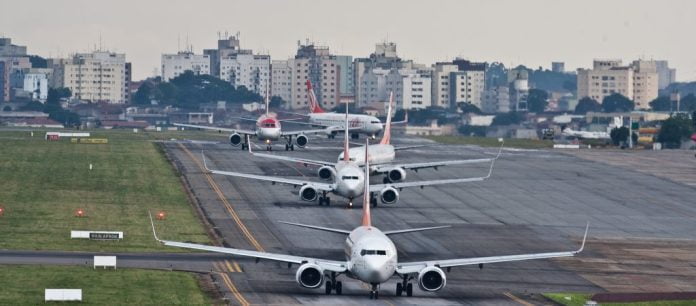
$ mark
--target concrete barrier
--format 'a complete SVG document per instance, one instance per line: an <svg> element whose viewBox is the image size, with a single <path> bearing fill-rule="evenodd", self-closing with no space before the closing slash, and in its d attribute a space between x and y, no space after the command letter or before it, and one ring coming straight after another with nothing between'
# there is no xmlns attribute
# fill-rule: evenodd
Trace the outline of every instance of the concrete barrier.
<svg viewBox="0 0 696 306"><path fill-rule="evenodd" d="M82 289L45 289L45 302L52 301L82 301Z"/></svg>
<svg viewBox="0 0 696 306"><path fill-rule="evenodd" d="M115 256L94 256L93 262L94 268L95 269L98 267L103 267L105 270L107 267L111 267L115 269L116 269L117 261L117 257Z"/></svg>

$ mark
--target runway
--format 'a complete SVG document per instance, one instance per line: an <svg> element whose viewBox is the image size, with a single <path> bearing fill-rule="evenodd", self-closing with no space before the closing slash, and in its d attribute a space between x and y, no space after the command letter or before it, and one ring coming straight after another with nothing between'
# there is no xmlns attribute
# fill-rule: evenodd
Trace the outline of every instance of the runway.
<svg viewBox="0 0 696 306"><path fill-rule="evenodd" d="M394 237L400 261L572 250L578 248L585 223L590 222L590 238L585 252L577 258L486 265L481 271L476 267L454 268L447 276L447 287L436 293L426 293L416 289L412 298L394 296L396 280L381 286L380 301L367 300L367 289L357 281L344 278L344 296L325 296L322 290L301 289L294 281L296 267L288 269L286 265L235 258L244 272L228 274L238 294L221 286L229 301L236 304L425 304L534 304L543 303L536 294L546 292L592 292L638 290L696 290L687 280L696 276L696 268L689 264L693 259L696 207L692 204L696 194L696 189L685 184L618 166L609 165L554 152L507 149L496 165L491 179L483 182L404 190L398 203L390 206L380 205L373 213L373 225L385 230L438 225L453 225L448 229ZM287 221L349 229L359 224L361 201L352 209L345 207L346 200L334 196L330 207L300 201L292 187L204 173L200 166L201 153L205 154L210 168L256 174L274 175L317 180L315 169L292 163L265 160L223 143L166 143L166 148L190 186L206 217L227 246L342 260L344 236L292 227L276 222ZM488 157L495 154L496 149L467 146L437 146L397 152L398 161L410 162ZM408 172L407 180L481 176L487 174L487 164ZM339 153L340 142L311 138L309 148L277 153L313 159L334 161Z"/></svg>

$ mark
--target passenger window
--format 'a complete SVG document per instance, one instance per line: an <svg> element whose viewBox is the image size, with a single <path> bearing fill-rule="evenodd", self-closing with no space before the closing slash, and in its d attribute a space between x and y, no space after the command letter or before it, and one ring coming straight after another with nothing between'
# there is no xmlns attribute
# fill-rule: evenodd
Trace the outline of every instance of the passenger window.
<svg viewBox="0 0 696 306"><path fill-rule="evenodd" d="M386 255L386 251L382 250L378 250L377 253L377 255Z"/></svg>
<svg viewBox="0 0 696 306"><path fill-rule="evenodd" d="M366 254L366 250L362 249L364 250L361 250L360 255L363 256Z"/></svg>

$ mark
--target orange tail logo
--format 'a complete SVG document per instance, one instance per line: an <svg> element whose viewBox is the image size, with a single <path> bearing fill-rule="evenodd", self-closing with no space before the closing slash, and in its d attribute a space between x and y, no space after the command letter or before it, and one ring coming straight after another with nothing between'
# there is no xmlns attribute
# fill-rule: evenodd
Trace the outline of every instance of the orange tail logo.
<svg viewBox="0 0 696 306"><path fill-rule="evenodd" d="M394 107L393 96L393 92L391 92L390 95L389 104L388 108L386 121L384 130L384 134L380 142L380 144L390 144L391 130L391 122L392 112Z"/></svg>
<svg viewBox="0 0 696 306"><path fill-rule="evenodd" d="M310 110L311 113L324 113L324 111L319 105L316 99L316 97L310 80L307 80L306 83L308 93Z"/></svg>

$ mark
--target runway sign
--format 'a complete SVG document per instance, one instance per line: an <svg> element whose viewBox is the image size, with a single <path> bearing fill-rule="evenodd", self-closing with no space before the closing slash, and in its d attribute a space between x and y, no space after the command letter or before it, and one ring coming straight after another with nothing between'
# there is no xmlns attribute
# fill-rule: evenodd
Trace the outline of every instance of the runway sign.
<svg viewBox="0 0 696 306"><path fill-rule="evenodd" d="M82 289L45 289L45 301L82 301Z"/></svg>
<svg viewBox="0 0 696 306"><path fill-rule="evenodd" d="M123 239L124 235L123 232L113 231L71 231L71 238L99 240L114 240Z"/></svg>
<svg viewBox="0 0 696 306"><path fill-rule="evenodd" d="M94 264L94 269L96 269L96 267L104 267L105 270L108 267L112 267L116 270L117 257L115 256L94 256L93 262Z"/></svg>

